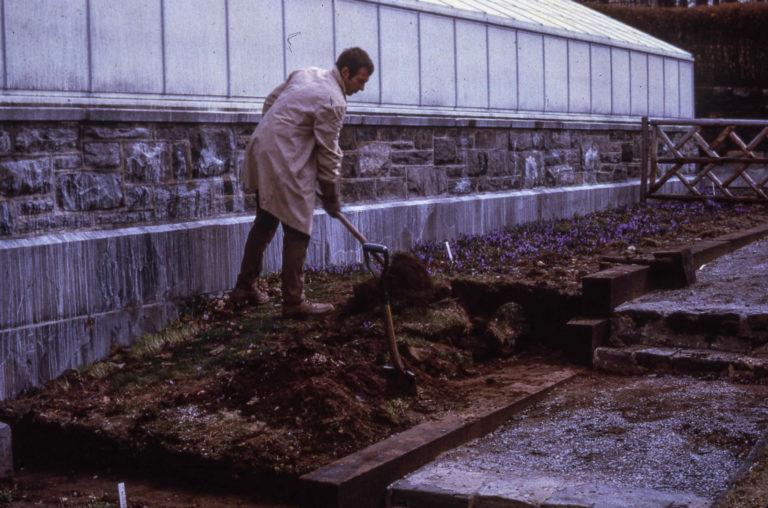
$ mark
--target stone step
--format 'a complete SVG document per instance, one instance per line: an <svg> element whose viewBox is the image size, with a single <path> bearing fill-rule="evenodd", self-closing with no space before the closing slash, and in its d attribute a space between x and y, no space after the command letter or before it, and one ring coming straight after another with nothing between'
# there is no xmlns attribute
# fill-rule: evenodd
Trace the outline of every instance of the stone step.
<svg viewBox="0 0 768 508"><path fill-rule="evenodd" d="M768 313L751 314L725 309L721 311L685 311L665 312L634 307L616 311L611 319L611 329L608 343L615 346L641 345L673 348L702 349L743 354L760 357L768 357Z"/></svg>
<svg viewBox="0 0 768 508"><path fill-rule="evenodd" d="M620 487L597 482L557 479L544 476L537 478L509 478L488 483L475 490L466 487L472 480L462 483L460 479L454 488L448 489L401 480L390 486L388 506L392 508L526 508L549 507L588 508L600 507L621 508L703 508L711 506L711 500L687 492L667 491L645 488Z"/></svg>
<svg viewBox="0 0 768 508"><path fill-rule="evenodd" d="M760 357L728 352L699 349L635 345L624 347L599 347L594 351L593 368L609 372L624 374L643 374L652 372L665 373L688 373L711 374L747 382L763 382L768 380L768 356Z"/></svg>

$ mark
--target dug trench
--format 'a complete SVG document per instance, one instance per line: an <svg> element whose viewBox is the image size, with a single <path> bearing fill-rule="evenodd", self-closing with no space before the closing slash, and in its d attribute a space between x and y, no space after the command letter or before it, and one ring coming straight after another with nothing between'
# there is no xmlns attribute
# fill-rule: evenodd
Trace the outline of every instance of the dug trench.
<svg viewBox="0 0 768 508"><path fill-rule="evenodd" d="M514 371L540 366L569 364L553 337L562 337L564 324L581 310L580 296L500 278L482 280L463 277L433 281L419 260L395 254L388 282L400 353L418 379L417 397L387 396L381 366L391 363L382 332L378 287L366 275L341 285L337 276L319 276L318 287L342 291L337 311L327 318L306 322L276 318L274 308L244 308L224 298L208 300L181 324L185 337L164 342L147 353L118 348L110 357L88 369L68 371L61 379L2 404L0 418L12 426L15 466L30 468L44 466L68 470L124 472L180 480L209 488L294 504L300 475L425 421L473 411L477 403L491 404L515 395L502 380L515 377ZM180 367L195 364L189 373Z"/></svg>

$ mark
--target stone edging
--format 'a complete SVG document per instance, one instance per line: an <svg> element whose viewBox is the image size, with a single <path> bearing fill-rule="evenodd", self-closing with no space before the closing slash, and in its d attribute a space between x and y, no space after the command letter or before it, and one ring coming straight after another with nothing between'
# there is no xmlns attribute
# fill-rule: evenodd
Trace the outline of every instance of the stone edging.
<svg viewBox="0 0 768 508"><path fill-rule="evenodd" d="M489 433L520 411L539 401L557 387L568 382L581 373L578 369L565 378L529 395L525 395L500 408L494 409L478 416L464 419L451 415L437 421L423 423L300 477L299 481L300 495L299 508L376 508L382 505L387 485L433 460L441 453Z"/></svg>
<svg viewBox="0 0 768 508"><path fill-rule="evenodd" d="M710 240L698 242L692 246L654 252L654 258L627 259L612 257L603 258L608 261L621 264L615 267L591 274L582 279L582 289L585 317L579 317L569 320L567 333L573 343L573 349L579 351L579 357L589 358L590 365L596 349L605 344L610 333L610 317L614 308L621 304L654 290L684 287L695 282L695 269L700 266L768 235L768 222L747 230L727 234Z"/></svg>

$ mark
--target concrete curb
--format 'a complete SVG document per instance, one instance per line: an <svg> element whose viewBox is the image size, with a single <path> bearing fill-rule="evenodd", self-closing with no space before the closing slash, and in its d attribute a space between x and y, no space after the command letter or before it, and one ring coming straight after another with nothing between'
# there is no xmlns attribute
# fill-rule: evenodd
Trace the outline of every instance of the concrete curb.
<svg viewBox="0 0 768 508"><path fill-rule="evenodd" d="M501 407L476 416L464 419L452 415L437 421L426 422L300 477L299 482L299 508L377 508L384 505L387 485L433 460L441 453L491 432L514 415L540 400L555 388L569 381L581 373L577 368L569 375L532 394L522 396Z"/></svg>

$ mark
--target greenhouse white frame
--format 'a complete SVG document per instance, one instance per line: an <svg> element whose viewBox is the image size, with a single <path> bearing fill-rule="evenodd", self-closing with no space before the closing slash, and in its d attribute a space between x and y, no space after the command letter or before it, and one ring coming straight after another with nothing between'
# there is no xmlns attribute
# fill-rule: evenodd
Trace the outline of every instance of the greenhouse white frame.
<svg viewBox="0 0 768 508"><path fill-rule="evenodd" d="M70 108L250 112L258 111L262 99L294 69L312 65L330 67L340 49L357 44L369 51L378 67L367 88L350 101L349 112L367 115L416 115L482 118L527 118L629 121L645 115L672 118L693 117L693 59L690 54L569 0L242 0L4 0L1 4L3 110L7 119L19 108L66 107Z"/></svg>

